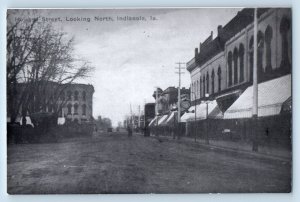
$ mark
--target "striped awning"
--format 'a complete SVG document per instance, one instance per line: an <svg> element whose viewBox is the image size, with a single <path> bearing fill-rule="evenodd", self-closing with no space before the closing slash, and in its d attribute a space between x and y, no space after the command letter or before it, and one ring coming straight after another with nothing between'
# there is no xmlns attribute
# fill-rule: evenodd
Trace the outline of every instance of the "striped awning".
<svg viewBox="0 0 300 202"><path fill-rule="evenodd" d="M168 116L169 115L164 115L159 119L158 123L159 127L161 125L166 125L163 123L167 120Z"/></svg>
<svg viewBox="0 0 300 202"><path fill-rule="evenodd" d="M211 100L213 101L208 101L207 103L203 103L196 105L196 118L195 115L195 106L191 106L188 112L184 113L182 117L181 118L181 122L193 121L198 120L202 120L207 118L207 113L209 118L222 118L222 113L219 109L218 111L218 106L216 100Z"/></svg>
<svg viewBox="0 0 300 202"><path fill-rule="evenodd" d="M291 97L291 74L284 76L268 81L258 84L258 117L262 117L275 115L279 114L282 108L282 104L286 101ZM252 117L253 95L253 86L249 86L243 93L228 109L224 114L224 119L248 118Z"/></svg>

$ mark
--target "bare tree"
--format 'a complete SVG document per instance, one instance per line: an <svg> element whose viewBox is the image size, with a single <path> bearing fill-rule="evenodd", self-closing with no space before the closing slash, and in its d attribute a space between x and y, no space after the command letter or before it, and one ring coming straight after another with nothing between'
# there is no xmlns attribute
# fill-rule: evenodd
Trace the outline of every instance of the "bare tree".
<svg viewBox="0 0 300 202"><path fill-rule="evenodd" d="M8 110L11 117L11 121L14 122L17 116L21 112L22 116L26 116L27 113L32 113L44 111L48 106L53 106L51 110L56 114L66 102L60 99L61 94L65 88L76 80L87 77L93 68L87 61L80 59L74 57L74 37L70 38L67 34L61 31L56 31L51 24L40 23L36 17L25 23L22 19L8 23L7 32L7 81L8 103Z"/></svg>

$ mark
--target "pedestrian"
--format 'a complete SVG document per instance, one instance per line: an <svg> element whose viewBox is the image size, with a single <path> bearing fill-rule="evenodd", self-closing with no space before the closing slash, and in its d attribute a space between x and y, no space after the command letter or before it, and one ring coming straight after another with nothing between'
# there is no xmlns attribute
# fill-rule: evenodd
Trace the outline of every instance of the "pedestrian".
<svg viewBox="0 0 300 202"><path fill-rule="evenodd" d="M128 137L131 137L132 135L132 130L130 126L128 125L127 127Z"/></svg>

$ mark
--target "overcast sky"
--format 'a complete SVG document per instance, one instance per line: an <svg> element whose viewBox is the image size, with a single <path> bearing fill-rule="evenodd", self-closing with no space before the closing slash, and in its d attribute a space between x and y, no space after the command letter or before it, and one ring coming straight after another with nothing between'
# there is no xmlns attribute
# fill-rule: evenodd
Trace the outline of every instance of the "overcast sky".
<svg viewBox="0 0 300 202"><path fill-rule="evenodd" d="M131 9L81 10L47 10L40 11L40 17L61 17L62 21L54 22L56 27L75 37L75 54L90 61L95 68L95 71L88 80L82 82L92 84L95 89L93 108L93 114L95 118L99 115L110 118L116 127L118 121L123 121L126 114L129 114L131 102L133 111L137 113L139 104L143 108L144 102L154 102L152 94L156 86L164 89L170 86L178 86L178 75L174 73L175 71L176 62L187 62L194 57L194 49L213 32L215 38L218 25L225 25L241 8L203 8L199 9ZM118 21L117 16L123 17L128 16L145 17L147 21ZM185 74L182 77L182 86L188 88L190 84L190 74L185 70ZM94 17L112 17L113 22L95 21ZM91 22L81 21L67 21L74 17L85 18L89 17ZM157 21L150 20L150 16L156 17Z"/></svg>

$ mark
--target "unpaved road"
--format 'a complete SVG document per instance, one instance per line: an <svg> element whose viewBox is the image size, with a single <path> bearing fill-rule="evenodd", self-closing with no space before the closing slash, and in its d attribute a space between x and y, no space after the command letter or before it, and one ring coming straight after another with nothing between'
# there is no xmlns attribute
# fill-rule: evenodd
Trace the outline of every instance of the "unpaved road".
<svg viewBox="0 0 300 202"><path fill-rule="evenodd" d="M111 193L182 193L233 192L289 192L291 188L291 165L283 161L266 159L213 149L194 144L189 144L174 140L165 140L161 142L154 138L148 138L138 135L128 138L125 133L110 133L91 138L80 138L64 140L64 142L47 144L24 144L8 146L8 165L7 169L8 193L13 194L54 194Z"/></svg>

